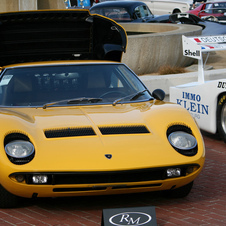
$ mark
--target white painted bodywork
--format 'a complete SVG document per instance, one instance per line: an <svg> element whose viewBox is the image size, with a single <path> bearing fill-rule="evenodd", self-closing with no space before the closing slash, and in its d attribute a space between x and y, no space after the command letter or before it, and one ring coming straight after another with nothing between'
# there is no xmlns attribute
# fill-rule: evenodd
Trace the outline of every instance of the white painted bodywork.
<svg viewBox="0 0 226 226"><path fill-rule="evenodd" d="M226 74L222 79L207 81L205 81L204 72L203 54L212 51L226 50L226 35L222 35L220 36L192 37L188 37L182 36L183 48L183 55L194 58L198 60L198 75L197 82L193 83L189 83L181 85L174 87L170 87L170 101L179 104L188 110L191 114L196 120L200 128L211 133L217 133L217 106L218 98L221 93L226 93Z"/></svg>
<svg viewBox="0 0 226 226"><path fill-rule="evenodd" d="M175 12L182 12L180 13L186 12L189 10L192 3L192 0L141 0L141 1L146 3L154 15L158 15L171 14Z"/></svg>
<svg viewBox="0 0 226 226"><path fill-rule="evenodd" d="M193 3L193 0L133 0L136 1L140 1L145 3L149 8L154 15L162 15L166 14L179 13L179 12L184 13L190 10ZM111 1L113 0L99 0L100 2Z"/></svg>

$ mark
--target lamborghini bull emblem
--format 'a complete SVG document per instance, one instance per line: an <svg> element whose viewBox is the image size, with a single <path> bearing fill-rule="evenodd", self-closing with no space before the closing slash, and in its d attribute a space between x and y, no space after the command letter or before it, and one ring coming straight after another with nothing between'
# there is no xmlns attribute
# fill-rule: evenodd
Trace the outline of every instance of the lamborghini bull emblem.
<svg viewBox="0 0 226 226"><path fill-rule="evenodd" d="M105 154L105 156L107 159L111 159L112 157L112 155L110 154Z"/></svg>

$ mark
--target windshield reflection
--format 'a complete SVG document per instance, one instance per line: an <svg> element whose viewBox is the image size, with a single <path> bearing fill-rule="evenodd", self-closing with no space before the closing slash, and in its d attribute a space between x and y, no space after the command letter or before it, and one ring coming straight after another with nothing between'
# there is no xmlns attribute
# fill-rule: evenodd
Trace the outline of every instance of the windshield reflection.
<svg viewBox="0 0 226 226"><path fill-rule="evenodd" d="M132 72L123 64L105 64L79 64L55 66L41 66L7 69L1 78L0 85L0 105L7 106L48 106L67 105L108 104L122 98L123 101L135 101L124 98L127 96L133 95L146 89L141 82L137 79L136 75ZM143 101L151 98L150 93L148 92L144 92L136 98L136 101Z"/></svg>

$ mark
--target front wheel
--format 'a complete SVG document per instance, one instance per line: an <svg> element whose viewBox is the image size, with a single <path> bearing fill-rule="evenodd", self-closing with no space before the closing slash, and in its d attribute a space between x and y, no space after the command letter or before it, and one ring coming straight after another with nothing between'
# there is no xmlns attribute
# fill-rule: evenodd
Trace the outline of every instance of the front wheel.
<svg viewBox="0 0 226 226"><path fill-rule="evenodd" d="M220 137L224 140L222 141L226 142L226 94L224 94L219 100L217 106L217 125L218 131L220 135Z"/></svg>
<svg viewBox="0 0 226 226"><path fill-rule="evenodd" d="M168 198L183 198L187 196L190 192L193 186L193 181L188 184L178 188L170 190L164 191L164 196Z"/></svg>
<svg viewBox="0 0 226 226"><path fill-rule="evenodd" d="M0 185L0 208L10 208L18 206L20 201L20 197L16 196L12 194L6 190Z"/></svg>

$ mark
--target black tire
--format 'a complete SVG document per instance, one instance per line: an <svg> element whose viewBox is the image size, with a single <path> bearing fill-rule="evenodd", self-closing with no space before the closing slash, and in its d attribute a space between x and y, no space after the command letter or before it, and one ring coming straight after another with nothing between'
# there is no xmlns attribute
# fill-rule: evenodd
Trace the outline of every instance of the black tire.
<svg viewBox="0 0 226 226"><path fill-rule="evenodd" d="M178 188L170 190L164 191L164 196L168 198L183 198L187 196L190 192L193 186L193 180L192 182L188 184Z"/></svg>
<svg viewBox="0 0 226 226"><path fill-rule="evenodd" d="M222 95L218 102L217 107L217 126L218 132L223 141L226 143L226 94L225 94L223 95Z"/></svg>
<svg viewBox="0 0 226 226"><path fill-rule="evenodd" d="M18 206L20 201L20 197L14 195L9 192L0 185L0 208L10 208Z"/></svg>

